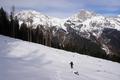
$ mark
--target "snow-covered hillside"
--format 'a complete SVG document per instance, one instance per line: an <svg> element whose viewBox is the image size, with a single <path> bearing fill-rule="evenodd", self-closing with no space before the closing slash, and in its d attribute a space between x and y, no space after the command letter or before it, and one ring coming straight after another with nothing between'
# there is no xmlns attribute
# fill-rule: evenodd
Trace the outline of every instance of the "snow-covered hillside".
<svg viewBox="0 0 120 80"><path fill-rule="evenodd" d="M0 35L0 80L119 80L120 78L120 64L115 62L109 61L91 57L90 56L80 55L76 53L69 52L61 50L55 49L38 44L33 43L20 40L14 39ZM73 69L70 68L70 61L73 61L74 63ZM74 72L78 72L80 74L78 75L74 74Z"/></svg>

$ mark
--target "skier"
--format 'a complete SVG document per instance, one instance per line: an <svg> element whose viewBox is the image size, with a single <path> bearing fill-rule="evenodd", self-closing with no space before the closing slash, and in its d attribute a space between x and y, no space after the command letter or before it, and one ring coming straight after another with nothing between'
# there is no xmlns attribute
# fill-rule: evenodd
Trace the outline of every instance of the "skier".
<svg viewBox="0 0 120 80"><path fill-rule="evenodd" d="M78 71L74 71L72 72L76 75L79 75L79 72ZM71 69L73 69L73 65L74 65L72 61L70 63Z"/></svg>
<svg viewBox="0 0 120 80"><path fill-rule="evenodd" d="M70 63L71 69L72 69L74 64L73 64L72 60Z"/></svg>

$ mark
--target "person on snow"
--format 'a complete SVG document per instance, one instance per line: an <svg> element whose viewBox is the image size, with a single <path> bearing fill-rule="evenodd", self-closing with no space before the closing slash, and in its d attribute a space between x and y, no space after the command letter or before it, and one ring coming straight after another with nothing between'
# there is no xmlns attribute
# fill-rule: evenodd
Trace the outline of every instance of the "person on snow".
<svg viewBox="0 0 120 80"><path fill-rule="evenodd" d="M73 64L72 60L70 63L71 69L72 69L74 64Z"/></svg>

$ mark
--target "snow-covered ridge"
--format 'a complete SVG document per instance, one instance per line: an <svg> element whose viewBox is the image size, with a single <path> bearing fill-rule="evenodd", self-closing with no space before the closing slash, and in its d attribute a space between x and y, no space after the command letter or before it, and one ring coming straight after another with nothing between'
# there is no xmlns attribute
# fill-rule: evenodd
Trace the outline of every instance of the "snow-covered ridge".
<svg viewBox="0 0 120 80"><path fill-rule="evenodd" d="M0 35L0 76L0 80L119 80L120 78L120 64L115 62L105 60L91 57L90 56L82 55L62 50L55 49L38 44L33 43L20 40L7 37L3 36ZM72 60L74 64L73 67L73 69L70 68L70 64L69 64ZM75 72L78 72L78 74L73 73Z"/></svg>
<svg viewBox="0 0 120 80"><path fill-rule="evenodd" d="M30 21L28 20L32 20L32 24L35 26L39 25L39 24L43 25L47 25L48 27L51 26L60 26L58 27L62 26L60 27L64 26L64 23L68 20L69 20L77 25L82 23L89 26L86 27L89 27L91 22L99 23L101 27L102 24L108 24L108 22L112 24L112 26L119 26L120 26L120 23L117 22L120 21L120 17L119 16L117 17L116 15L116 18L111 18L105 17L101 15L91 11L92 12L85 10L81 9L83 10L79 10L81 11L77 13L70 17L65 19L61 19L45 15L39 12L32 10L24 10L20 12L19 11L16 15L18 18L21 24L23 21L28 22ZM116 28L116 27L111 27L114 28L118 29L119 31L120 29L119 27ZM98 25L97 27L99 27Z"/></svg>
<svg viewBox="0 0 120 80"><path fill-rule="evenodd" d="M119 31L120 31L120 17L115 16L117 17L108 17L98 14L97 13L84 10L81 10L80 12L68 18L68 20L67 20L68 22L65 22L70 25L71 25L72 28L80 32L88 34L87 37L88 39L89 37L89 33L92 33L94 36L99 37L104 29L107 28L115 29Z"/></svg>
<svg viewBox="0 0 120 80"><path fill-rule="evenodd" d="M55 26L60 27L64 25L62 24L66 21L63 19L61 19L53 17L48 16L43 14L39 12L37 12L33 10L23 10L23 11L16 13L16 15L20 22L19 21L20 24L24 22L29 23L31 20L32 25L36 28L38 25L42 25L50 27L51 26Z"/></svg>
<svg viewBox="0 0 120 80"><path fill-rule="evenodd" d="M84 32L88 34L88 36L90 32L91 33L96 36L99 37L102 32L104 28L109 28L116 29L120 31L120 17L116 16L117 17L106 17L91 11L83 10L82 10L79 12L70 17L65 19L61 19L45 15L39 12L38 12L31 10L25 10L27 11L22 11L17 13L16 15L18 18L20 22L20 24L24 22L29 23L31 21L32 24L35 29L38 25L48 26L46 27L56 26L57 28L61 28L65 30L66 30L66 26L63 24L67 24L66 23L70 26L76 30L80 32Z"/></svg>

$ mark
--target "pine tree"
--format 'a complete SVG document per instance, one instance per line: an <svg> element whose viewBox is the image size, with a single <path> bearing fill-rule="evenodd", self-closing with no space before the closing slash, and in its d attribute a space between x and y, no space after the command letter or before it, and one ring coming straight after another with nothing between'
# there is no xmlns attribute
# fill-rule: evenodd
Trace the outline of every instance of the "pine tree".
<svg viewBox="0 0 120 80"><path fill-rule="evenodd" d="M10 29L8 17L6 13L2 7L0 10L0 34L2 34L8 36L10 35Z"/></svg>
<svg viewBox="0 0 120 80"><path fill-rule="evenodd" d="M15 38L18 38L19 34L19 20L18 22L17 15L14 20L14 24L15 34Z"/></svg>
<svg viewBox="0 0 120 80"><path fill-rule="evenodd" d="M39 32L39 26L37 26L35 36L36 34L36 42L39 43L40 43L39 38L39 34L40 30Z"/></svg>
<svg viewBox="0 0 120 80"><path fill-rule="evenodd" d="M28 30L27 25L23 22L21 25L19 35L20 39L25 40L27 41L28 39Z"/></svg>

